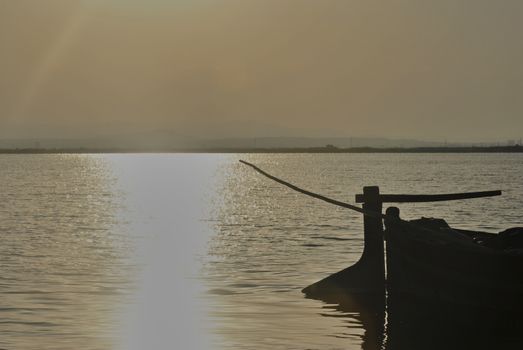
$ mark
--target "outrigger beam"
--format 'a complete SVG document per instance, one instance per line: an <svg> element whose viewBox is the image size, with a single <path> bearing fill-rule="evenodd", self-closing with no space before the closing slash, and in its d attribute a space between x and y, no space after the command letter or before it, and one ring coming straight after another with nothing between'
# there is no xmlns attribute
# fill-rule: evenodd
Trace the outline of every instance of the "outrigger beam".
<svg viewBox="0 0 523 350"><path fill-rule="evenodd" d="M478 198L495 196L499 196L503 193L499 190L494 191L486 191L476 192L460 193L444 194L424 195L420 195L412 194L414 195L402 194L382 194L378 197L382 203L399 203L422 202L426 202L445 201ZM356 203L365 203L366 199L365 194L356 194Z"/></svg>

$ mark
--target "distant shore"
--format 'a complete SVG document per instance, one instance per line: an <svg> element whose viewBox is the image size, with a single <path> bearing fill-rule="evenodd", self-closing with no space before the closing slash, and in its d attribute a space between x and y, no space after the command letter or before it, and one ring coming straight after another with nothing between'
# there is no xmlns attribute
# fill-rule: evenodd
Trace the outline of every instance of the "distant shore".
<svg viewBox="0 0 523 350"><path fill-rule="evenodd" d="M388 148L365 147L339 148L331 146L324 147L296 148L206 148L154 149L110 148L28 148L6 149L0 149L0 154L81 154L124 153L523 153L523 146L519 145L512 146L496 146L478 147L474 146L466 147L422 147L404 148L400 147Z"/></svg>

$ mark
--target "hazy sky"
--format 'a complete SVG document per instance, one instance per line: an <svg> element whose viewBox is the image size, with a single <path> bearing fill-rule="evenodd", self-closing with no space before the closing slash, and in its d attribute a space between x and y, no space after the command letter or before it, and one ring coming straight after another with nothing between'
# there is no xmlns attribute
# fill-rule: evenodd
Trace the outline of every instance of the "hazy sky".
<svg viewBox="0 0 523 350"><path fill-rule="evenodd" d="M378 136L457 141L461 139L477 141L523 137L523 0L382 0L84 0L0 0L0 137L68 136L80 137L158 129L206 137L263 133L321 136Z"/></svg>

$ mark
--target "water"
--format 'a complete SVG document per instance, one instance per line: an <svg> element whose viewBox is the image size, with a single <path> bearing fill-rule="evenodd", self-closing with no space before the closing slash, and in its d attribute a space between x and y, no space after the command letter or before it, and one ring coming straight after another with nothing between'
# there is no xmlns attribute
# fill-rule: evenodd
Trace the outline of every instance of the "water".
<svg viewBox="0 0 523 350"><path fill-rule="evenodd" d="M334 305L304 298L300 291L303 287L355 262L362 252L362 220L359 214L319 202L283 188L237 162L241 158L253 162L267 171L307 189L351 203L364 185L379 185L382 193L439 193L502 189L502 197L450 202L408 204L400 206L404 219L425 216L442 217L457 228L497 231L521 224L521 209L523 202L523 156L518 154L270 154L242 155L170 154L109 155L0 155L0 267L0 348L13 349L189 349L405 349L434 344L434 339L443 338L436 330L419 331L418 343L407 342L392 333L386 324L374 328L362 310L345 310ZM492 338L499 346L519 339Z"/></svg>

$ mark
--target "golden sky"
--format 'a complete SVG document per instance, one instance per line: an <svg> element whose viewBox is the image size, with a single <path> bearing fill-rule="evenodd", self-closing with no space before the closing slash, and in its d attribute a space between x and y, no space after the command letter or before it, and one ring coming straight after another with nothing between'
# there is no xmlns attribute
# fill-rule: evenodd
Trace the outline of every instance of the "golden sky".
<svg viewBox="0 0 523 350"><path fill-rule="evenodd" d="M478 141L523 137L523 2L519 0L324 0L4 0L0 1L0 137L81 137L156 130L171 130L179 134L209 137L250 135L257 132L305 136L377 136L393 138L407 137L427 140Z"/></svg>

